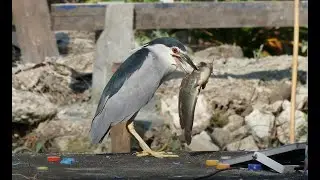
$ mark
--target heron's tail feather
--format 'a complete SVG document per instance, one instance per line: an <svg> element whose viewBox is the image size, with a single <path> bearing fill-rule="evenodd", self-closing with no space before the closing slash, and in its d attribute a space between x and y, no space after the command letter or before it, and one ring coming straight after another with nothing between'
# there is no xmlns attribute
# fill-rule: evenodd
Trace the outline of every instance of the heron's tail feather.
<svg viewBox="0 0 320 180"><path fill-rule="evenodd" d="M106 110L102 110L104 111L94 117L93 122L92 120L91 128L89 133L90 133L91 142L94 144L96 144L101 143L103 139L109 135L110 126L111 124L106 120L105 111Z"/></svg>

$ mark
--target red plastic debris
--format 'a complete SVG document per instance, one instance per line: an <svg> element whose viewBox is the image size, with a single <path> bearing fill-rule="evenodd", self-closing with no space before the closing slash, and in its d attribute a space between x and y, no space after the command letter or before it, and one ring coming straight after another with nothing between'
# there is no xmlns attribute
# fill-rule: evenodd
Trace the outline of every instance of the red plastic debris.
<svg viewBox="0 0 320 180"><path fill-rule="evenodd" d="M59 162L60 161L60 157L58 156L48 156L47 158L48 162Z"/></svg>

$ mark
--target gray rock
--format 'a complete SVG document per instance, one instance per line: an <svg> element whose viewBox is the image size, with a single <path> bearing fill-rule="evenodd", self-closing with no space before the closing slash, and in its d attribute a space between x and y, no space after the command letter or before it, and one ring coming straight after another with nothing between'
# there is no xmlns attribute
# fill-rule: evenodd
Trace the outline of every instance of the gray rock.
<svg viewBox="0 0 320 180"><path fill-rule="evenodd" d="M280 142L285 144L289 143L289 135L290 127L289 129L290 123L290 113L291 108L287 108L278 116L276 120L277 132L277 138L278 138ZM298 110L296 110L295 115L295 134L296 142L305 142L306 140L308 127L308 123L306 117L306 115L302 112Z"/></svg>
<svg viewBox="0 0 320 180"><path fill-rule="evenodd" d="M291 86L287 84L284 83L280 85L279 84L278 88L274 89L270 96L269 101L270 99L270 103L275 103L273 102L287 100L290 98L291 94Z"/></svg>
<svg viewBox="0 0 320 180"><path fill-rule="evenodd" d="M245 117L249 115L253 110L253 106L251 105L247 106L247 107L241 114L242 117Z"/></svg>
<svg viewBox="0 0 320 180"><path fill-rule="evenodd" d="M29 124L32 125L32 124L40 122L51 119L56 115L57 111L57 107L53 104L48 101L48 99L41 95L34 93L29 92L27 91L17 90L13 88L12 89L12 122L19 123Z"/></svg>
<svg viewBox="0 0 320 180"><path fill-rule="evenodd" d="M18 90L25 90L33 92L40 92L44 96L49 99L51 103L62 105L73 103L79 101L88 100L88 91L85 90L89 88L87 82L80 80L78 81L73 78L73 72L71 68L63 64L57 63L49 60L42 63L29 65L27 66L22 66L21 69L18 73L12 75L12 87ZM81 93L75 93L77 92L83 92Z"/></svg>
<svg viewBox="0 0 320 180"><path fill-rule="evenodd" d="M286 101L283 101L282 105L282 109L285 110L290 109L291 108L291 104L288 100L284 100Z"/></svg>
<svg viewBox="0 0 320 180"><path fill-rule="evenodd" d="M188 147L191 151L219 151L220 149L217 145L213 144L210 137L207 132L204 131L194 136L193 137L190 145L186 147Z"/></svg>
<svg viewBox="0 0 320 180"><path fill-rule="evenodd" d="M59 152L76 153L111 153L111 139L110 137L106 138L103 143L95 145L92 145L89 138L85 136L81 136L77 135L76 136L72 135L66 135L60 137L54 138L53 142L55 146Z"/></svg>
<svg viewBox="0 0 320 180"><path fill-rule="evenodd" d="M298 110L302 110L303 106L304 107L308 100L308 89L306 87L300 86L302 87L297 88L296 101L296 109Z"/></svg>
<svg viewBox="0 0 320 180"><path fill-rule="evenodd" d="M231 142L233 143L228 144L226 148L227 148L228 151L237 151L241 150L248 151L255 151L259 150L258 146L257 146L253 137L251 136L249 136L239 141Z"/></svg>
<svg viewBox="0 0 320 180"><path fill-rule="evenodd" d="M222 148L223 147L231 141L231 139L230 132L227 130L225 130L221 128L214 128L212 133L211 136L211 137L213 141L214 142L220 147Z"/></svg>
<svg viewBox="0 0 320 180"><path fill-rule="evenodd" d="M279 113L281 110L283 102L282 100L278 100L280 101L276 101L272 104L258 103L254 105L253 104L253 109L256 109L264 112Z"/></svg>
<svg viewBox="0 0 320 180"><path fill-rule="evenodd" d="M89 53L84 53L73 55L69 55L62 57L57 60L57 63L60 63L68 66L79 72L88 73L92 73L93 71L93 64L95 56L94 52L87 52Z"/></svg>
<svg viewBox="0 0 320 180"><path fill-rule="evenodd" d="M165 120L165 123L169 124L171 129L172 129L172 132L178 134L176 135L181 135L181 129L179 116L178 111L178 97L179 96L175 95L173 97L169 97L161 99L161 110L162 114L167 114L168 120ZM209 126L210 122L211 115L208 110L207 105L208 107L207 102L204 97L201 93L198 97L197 102L195 109L193 126L192 133L195 134L199 133L206 129Z"/></svg>
<svg viewBox="0 0 320 180"><path fill-rule="evenodd" d="M269 106L271 110L272 113L279 113L280 112L282 107L283 101L277 101L275 102Z"/></svg>
<svg viewBox="0 0 320 180"><path fill-rule="evenodd" d="M306 104L308 100L308 92L307 88L306 88L302 86L301 86L297 88L296 101L296 110L302 110L302 109ZM291 102L288 100L284 100L283 104L282 105L282 109L287 110L285 109L291 108Z"/></svg>
<svg viewBox="0 0 320 180"><path fill-rule="evenodd" d="M249 133L247 126L243 126L241 127L236 130L232 132L231 133L230 135L233 140L240 140L248 135Z"/></svg>
<svg viewBox="0 0 320 180"><path fill-rule="evenodd" d="M252 134L253 138L260 144L269 146L268 145L274 128L274 123L275 119L274 115L271 113L262 112L258 110L254 110L251 114L245 117L245 122L247 125Z"/></svg>
<svg viewBox="0 0 320 180"><path fill-rule="evenodd" d="M195 55L195 56L200 57L205 59L209 59L211 60L221 58L227 58L232 57L237 58L241 58L243 57L243 53L241 47L233 45L220 45L222 46L212 47L208 48L204 50L196 52Z"/></svg>
<svg viewBox="0 0 320 180"><path fill-rule="evenodd" d="M33 131L39 139L53 139L53 146L57 152L67 152L80 153L84 152L95 153L111 153L111 145L110 136L104 139L101 144L91 144L89 136L89 131L92 118L85 119L81 119L86 115L81 116L77 115L75 116L79 116L79 120L71 119L65 119L67 116L63 119L57 119L40 123L37 128ZM85 112L80 114L86 114ZM73 111L68 110L72 113ZM76 107L76 105L73 106Z"/></svg>
<svg viewBox="0 0 320 180"><path fill-rule="evenodd" d="M236 115L232 115L228 117L228 124L223 127L224 130L227 130L231 132L240 128L244 123L244 118L240 116L235 114Z"/></svg>
<svg viewBox="0 0 320 180"><path fill-rule="evenodd" d="M66 106L63 106L59 108L59 112L57 114L57 118L61 120L62 120L81 121L86 119L90 119L93 118L95 112L96 106L87 102L82 102L84 103L78 103Z"/></svg>

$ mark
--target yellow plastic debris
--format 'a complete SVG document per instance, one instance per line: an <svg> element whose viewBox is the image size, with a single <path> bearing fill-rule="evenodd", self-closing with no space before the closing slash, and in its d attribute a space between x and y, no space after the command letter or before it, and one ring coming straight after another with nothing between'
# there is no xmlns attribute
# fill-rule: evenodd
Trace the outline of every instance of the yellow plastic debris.
<svg viewBox="0 0 320 180"><path fill-rule="evenodd" d="M206 160L206 165L209 166L216 166L219 162L219 160Z"/></svg>
<svg viewBox="0 0 320 180"><path fill-rule="evenodd" d="M48 167L44 167L46 166L42 167L37 167L37 170L48 170Z"/></svg>
<svg viewBox="0 0 320 180"><path fill-rule="evenodd" d="M220 170L225 169L226 169L230 168L230 164L218 163L218 166L217 164L216 169Z"/></svg>

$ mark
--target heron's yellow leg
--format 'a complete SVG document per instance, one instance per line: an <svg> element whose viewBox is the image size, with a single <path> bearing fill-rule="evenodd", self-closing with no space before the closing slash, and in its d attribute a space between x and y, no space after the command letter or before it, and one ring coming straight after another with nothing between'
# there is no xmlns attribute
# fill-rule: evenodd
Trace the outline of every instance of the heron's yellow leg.
<svg viewBox="0 0 320 180"><path fill-rule="evenodd" d="M138 153L137 152L137 156L146 156L150 155L158 158L169 157L180 157L177 155L175 155L171 153L162 152L158 152L151 150L151 149L144 141L139 135L136 131L134 127L133 122L130 122L127 127L128 127L129 132L136 138L139 143L139 144L143 151Z"/></svg>

